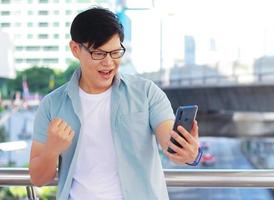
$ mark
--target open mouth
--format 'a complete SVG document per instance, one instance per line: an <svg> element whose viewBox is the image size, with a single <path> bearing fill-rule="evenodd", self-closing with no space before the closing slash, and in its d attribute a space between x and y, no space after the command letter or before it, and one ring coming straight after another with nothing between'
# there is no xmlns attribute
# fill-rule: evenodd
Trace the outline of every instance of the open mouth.
<svg viewBox="0 0 274 200"><path fill-rule="evenodd" d="M109 78L111 75L113 70L100 70L102 71L98 71L100 75L104 78Z"/></svg>

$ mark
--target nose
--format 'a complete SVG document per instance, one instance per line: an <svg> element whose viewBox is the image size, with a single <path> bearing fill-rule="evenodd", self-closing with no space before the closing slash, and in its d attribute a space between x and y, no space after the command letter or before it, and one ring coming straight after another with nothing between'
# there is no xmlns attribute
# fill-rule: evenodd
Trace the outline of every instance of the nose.
<svg viewBox="0 0 274 200"><path fill-rule="evenodd" d="M109 53L108 53L106 57L102 60L102 64L106 66L109 65L113 63L113 59L111 57Z"/></svg>

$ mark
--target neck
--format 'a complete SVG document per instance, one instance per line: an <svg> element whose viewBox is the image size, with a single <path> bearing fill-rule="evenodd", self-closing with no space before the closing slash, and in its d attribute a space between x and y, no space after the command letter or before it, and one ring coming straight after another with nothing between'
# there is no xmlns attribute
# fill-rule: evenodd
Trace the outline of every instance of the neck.
<svg viewBox="0 0 274 200"><path fill-rule="evenodd" d="M112 85L112 84L106 87L97 87L91 84L83 79L83 75L80 79L79 83L79 87L87 93L92 94L99 94L104 92L109 89Z"/></svg>

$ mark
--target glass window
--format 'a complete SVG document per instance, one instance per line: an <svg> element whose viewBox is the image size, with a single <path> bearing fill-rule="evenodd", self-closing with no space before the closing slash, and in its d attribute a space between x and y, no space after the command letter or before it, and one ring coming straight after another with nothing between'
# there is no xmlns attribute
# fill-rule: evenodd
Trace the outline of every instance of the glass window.
<svg viewBox="0 0 274 200"><path fill-rule="evenodd" d="M27 37L28 39L32 39L33 38L33 34L28 34Z"/></svg>
<svg viewBox="0 0 274 200"><path fill-rule="evenodd" d="M46 22L41 22L37 25L39 25L39 27L48 27L48 23Z"/></svg>
<svg viewBox="0 0 274 200"><path fill-rule="evenodd" d="M39 3L48 3L48 0L39 0Z"/></svg>
<svg viewBox="0 0 274 200"><path fill-rule="evenodd" d="M57 46L45 46L44 45L43 50L48 51L58 51L59 49L59 47Z"/></svg>
<svg viewBox="0 0 274 200"><path fill-rule="evenodd" d="M35 64L39 62L41 60L37 58L28 58L27 60L26 58L26 63Z"/></svg>
<svg viewBox="0 0 274 200"><path fill-rule="evenodd" d="M39 34L38 37L40 39L47 39L48 38L48 34Z"/></svg>
<svg viewBox="0 0 274 200"><path fill-rule="evenodd" d="M72 13L72 11L70 10L66 10L66 15L71 15Z"/></svg>
<svg viewBox="0 0 274 200"><path fill-rule="evenodd" d="M53 37L54 39L58 39L59 38L59 34L54 34Z"/></svg>
<svg viewBox="0 0 274 200"><path fill-rule="evenodd" d="M22 63L23 61L23 59L22 58L19 58L15 59L15 62L18 63Z"/></svg>
<svg viewBox="0 0 274 200"><path fill-rule="evenodd" d="M23 50L23 46L16 46L15 49L17 51L22 51Z"/></svg>
<svg viewBox="0 0 274 200"><path fill-rule="evenodd" d="M54 15L59 15L59 11L57 10L55 10L54 13Z"/></svg>
<svg viewBox="0 0 274 200"><path fill-rule="evenodd" d="M21 23L17 22L15 24L16 27L20 27L21 25Z"/></svg>
<svg viewBox="0 0 274 200"><path fill-rule="evenodd" d="M72 24L70 22L66 22L65 26L66 24L66 27L68 27Z"/></svg>
<svg viewBox="0 0 274 200"><path fill-rule="evenodd" d="M50 64L51 63L58 63L59 59L57 58L46 58L42 60L44 61L42 62Z"/></svg>
<svg viewBox="0 0 274 200"><path fill-rule="evenodd" d="M28 13L28 15L33 15L33 11L29 10Z"/></svg>
<svg viewBox="0 0 274 200"><path fill-rule="evenodd" d="M1 3L5 4L9 4L10 2L10 0L1 0Z"/></svg>
<svg viewBox="0 0 274 200"><path fill-rule="evenodd" d="M33 23L32 22L28 22L27 25L29 27L33 27Z"/></svg>
<svg viewBox="0 0 274 200"><path fill-rule="evenodd" d="M38 14L41 15L48 15L48 11L44 10L41 10L41 12L40 10Z"/></svg>
<svg viewBox="0 0 274 200"><path fill-rule="evenodd" d="M4 22L6 23L1 23L1 27L3 28L8 27L10 27L10 23L8 23Z"/></svg>
<svg viewBox="0 0 274 200"><path fill-rule="evenodd" d="M40 47L38 46L27 46L26 49L28 51L36 51L40 49Z"/></svg>
<svg viewBox="0 0 274 200"><path fill-rule="evenodd" d="M1 15L3 16L7 16L10 15L10 11L1 11Z"/></svg>
<svg viewBox="0 0 274 200"><path fill-rule="evenodd" d="M53 25L55 27L59 27L59 22L54 22Z"/></svg>

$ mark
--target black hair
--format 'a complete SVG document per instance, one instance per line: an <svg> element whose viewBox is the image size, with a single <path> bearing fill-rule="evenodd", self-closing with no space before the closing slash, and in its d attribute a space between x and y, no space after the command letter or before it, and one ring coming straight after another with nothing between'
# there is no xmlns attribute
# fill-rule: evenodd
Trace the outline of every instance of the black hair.
<svg viewBox="0 0 274 200"><path fill-rule="evenodd" d="M78 14L74 19L72 23L70 32L72 40L79 43L88 43L88 47L92 47L95 49L103 45L110 40L113 35L118 34L121 42L124 40L124 31L123 26L120 22L117 15L109 10L99 7L94 7Z"/></svg>

